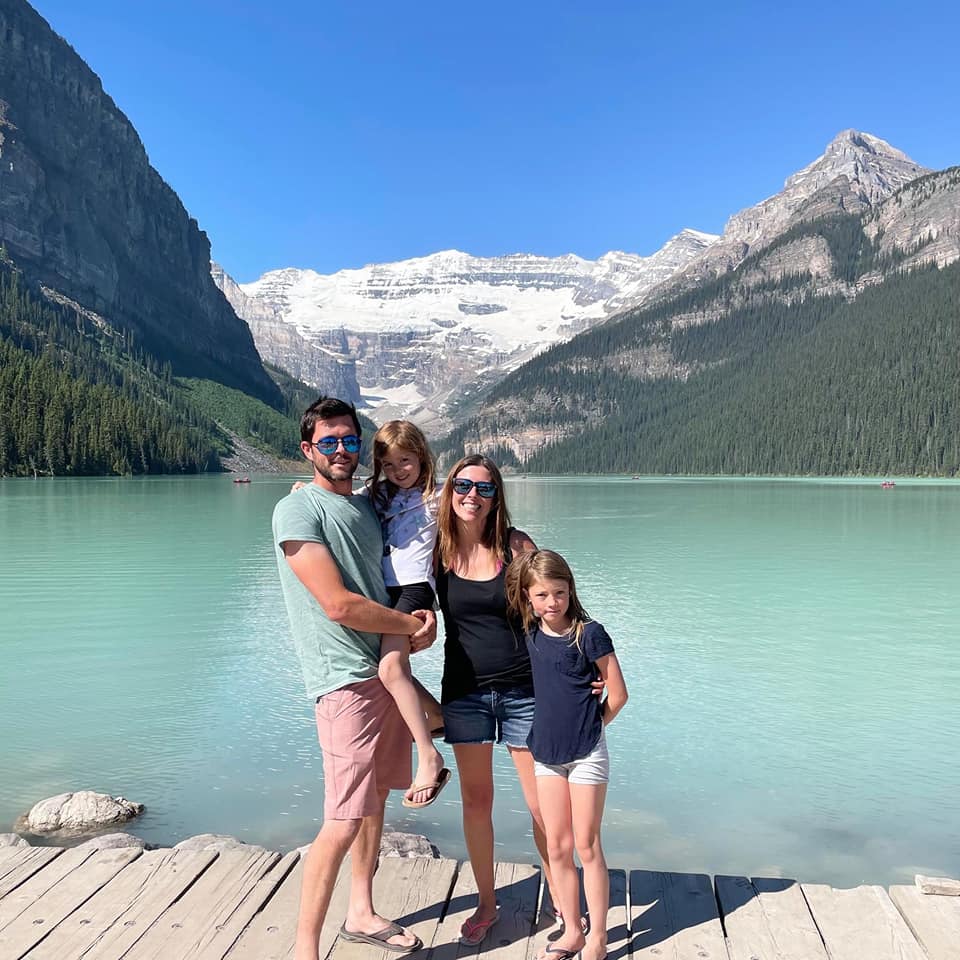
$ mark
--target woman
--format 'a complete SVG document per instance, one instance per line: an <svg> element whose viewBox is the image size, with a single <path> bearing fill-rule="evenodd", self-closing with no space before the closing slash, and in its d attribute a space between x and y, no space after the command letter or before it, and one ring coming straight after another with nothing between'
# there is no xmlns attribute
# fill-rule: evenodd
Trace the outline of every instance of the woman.
<svg viewBox="0 0 960 960"><path fill-rule="evenodd" d="M498 918L494 887L493 786L493 744L504 743L512 758L533 823L533 834L549 885L546 843L537 798L533 759L526 744L534 712L533 685L529 657L519 623L508 618L504 584L505 569L512 556L537 549L529 536L511 527L501 474L492 461L478 454L462 458L451 470L442 490L438 511L437 593L446 633L441 699L446 742L453 745L461 787L465 840L479 895L477 910L461 927L461 944L481 944Z"/></svg>

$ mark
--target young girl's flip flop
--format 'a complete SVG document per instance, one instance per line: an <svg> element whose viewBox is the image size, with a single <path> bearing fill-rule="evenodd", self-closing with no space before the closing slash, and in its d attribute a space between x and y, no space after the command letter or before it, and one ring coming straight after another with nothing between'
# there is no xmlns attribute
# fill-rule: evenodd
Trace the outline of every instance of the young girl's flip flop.
<svg viewBox="0 0 960 960"><path fill-rule="evenodd" d="M427 800L419 802L409 801L405 795L401 802L403 806L410 808L418 809L426 807L433 803L438 797L440 792L450 780L451 774L449 768L442 768L435 782L424 784L413 784L407 792L409 794L425 790L431 790L432 792Z"/></svg>

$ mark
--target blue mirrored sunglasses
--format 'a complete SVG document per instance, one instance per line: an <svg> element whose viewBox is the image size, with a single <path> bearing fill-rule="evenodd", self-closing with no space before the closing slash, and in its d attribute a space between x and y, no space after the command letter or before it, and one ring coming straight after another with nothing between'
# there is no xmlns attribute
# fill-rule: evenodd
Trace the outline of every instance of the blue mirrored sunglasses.
<svg viewBox="0 0 960 960"><path fill-rule="evenodd" d="M479 496L484 499L491 499L497 494L497 487L494 482L486 481L475 481L465 478L457 478L452 481L453 490L460 495L467 495L474 486Z"/></svg>
<svg viewBox="0 0 960 960"><path fill-rule="evenodd" d="M336 452L340 444L342 444L344 451L349 454L355 454L359 452L361 447L361 438L356 435L349 435L342 437L323 437L313 443L313 446L323 455L328 456Z"/></svg>

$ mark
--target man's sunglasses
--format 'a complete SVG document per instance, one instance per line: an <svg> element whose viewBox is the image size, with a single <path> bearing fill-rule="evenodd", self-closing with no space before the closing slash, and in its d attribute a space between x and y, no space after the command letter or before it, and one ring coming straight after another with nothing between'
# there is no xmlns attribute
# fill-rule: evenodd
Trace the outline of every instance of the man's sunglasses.
<svg viewBox="0 0 960 960"><path fill-rule="evenodd" d="M312 443L313 445L321 454L327 456L334 454L337 450L339 445L342 444L344 451L349 454L355 454L359 452L361 447L361 438L356 435L348 435L343 437L324 437Z"/></svg>
<svg viewBox="0 0 960 960"><path fill-rule="evenodd" d="M479 496L484 499L491 499L497 494L497 487L494 482L486 481L475 481L465 478L457 478L452 481L452 485L454 492L461 496L468 494L474 486Z"/></svg>

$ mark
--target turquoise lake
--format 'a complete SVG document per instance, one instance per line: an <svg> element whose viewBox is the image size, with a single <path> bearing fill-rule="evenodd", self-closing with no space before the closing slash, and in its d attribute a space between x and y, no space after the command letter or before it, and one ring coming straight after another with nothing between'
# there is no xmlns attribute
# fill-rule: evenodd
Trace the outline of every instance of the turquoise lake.
<svg viewBox="0 0 960 960"><path fill-rule="evenodd" d="M515 523L571 561L582 601L614 638L631 694L630 703L608 732L613 772L604 825L605 848L612 866L788 877L835 884L912 882L913 873L960 876L960 483L903 481L886 491L875 481L516 478L507 483ZM269 536L272 505L289 489L290 477L255 477L249 486L213 477L0 481L0 833L35 801L66 790L92 788L143 801L149 810L130 830L163 845L200 832L226 833L282 851L312 840L322 811L321 761L311 714L291 645ZM525 862L536 859L520 794L506 753L498 750L496 810L498 857ZM449 856L464 858L457 783L432 807L415 816L391 799L387 827L425 833ZM415 673L438 690L443 646L414 657Z"/></svg>

